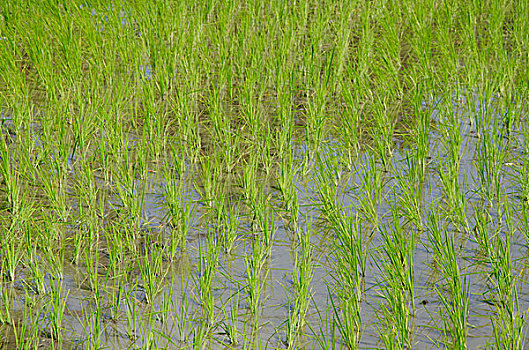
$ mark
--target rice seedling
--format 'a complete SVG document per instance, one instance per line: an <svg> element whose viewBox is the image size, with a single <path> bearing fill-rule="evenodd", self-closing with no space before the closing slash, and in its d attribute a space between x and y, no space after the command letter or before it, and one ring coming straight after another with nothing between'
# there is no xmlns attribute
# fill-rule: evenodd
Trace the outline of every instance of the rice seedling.
<svg viewBox="0 0 529 350"><path fill-rule="evenodd" d="M13 320L12 321L11 310L11 304L12 302L10 298L10 287L6 282L2 282L2 287L0 291L1 293L1 301L2 303L0 311L0 324L4 325L5 324L12 324ZM25 323L22 327L26 327Z"/></svg>
<svg viewBox="0 0 529 350"><path fill-rule="evenodd" d="M214 324L215 316L215 300L214 287L216 268L218 264L218 247L215 242L215 238L209 237L207 241L208 245L204 247L199 239L198 249L197 268L196 275L193 275L196 296L202 308L202 314L205 321L210 327Z"/></svg>
<svg viewBox="0 0 529 350"><path fill-rule="evenodd" d="M410 348L413 340L414 330L412 317L415 313L414 273L415 239L413 231L409 232L411 237L408 238L400 223L399 215L394 210L392 211L393 227L389 228L384 228L381 232L382 243L380 259L376 262L377 266L382 272L382 278L379 282L381 291L380 298L377 302L379 309L378 317L380 322L378 326L380 337L385 346L389 348L402 349Z"/></svg>
<svg viewBox="0 0 529 350"><path fill-rule="evenodd" d="M24 302L23 315L22 319L28 322L20 322L19 324L13 323L13 330L15 337L16 349L34 349L39 347L39 321L42 310L42 306L38 304L36 298L26 291L25 293Z"/></svg>
<svg viewBox="0 0 529 350"><path fill-rule="evenodd" d="M469 334L469 312L470 286L468 276L462 272L458 249L453 233L444 228L437 208L433 208L428 215L427 221L429 244L435 264L438 279L435 283L435 290L438 296L442 306L441 317L442 325L440 330L443 335L443 340L444 346L461 348L462 349L467 348L467 341Z"/></svg>
<svg viewBox="0 0 529 350"><path fill-rule="evenodd" d="M59 347L63 347L62 346L64 340L63 333L63 324L69 292L66 292L63 296L62 280L53 278L52 277L50 285L50 299L47 310L50 320L50 330L52 339L57 342Z"/></svg>
<svg viewBox="0 0 529 350"><path fill-rule="evenodd" d="M0 1L0 324L0 337L8 348L73 347L217 348L222 346L247 348L296 347L346 348L481 347L523 348L526 336L525 261L528 226L527 105L527 44L529 16L527 1L373 1L220 2L130 1L104 2L35 0L31 2ZM277 305L285 305L284 294L288 296L288 313L276 316ZM292 276L293 283L276 289L283 276Z"/></svg>
<svg viewBox="0 0 529 350"><path fill-rule="evenodd" d="M291 289L284 287L288 296L288 317L286 321L285 338L284 342L287 348L295 348L306 324L306 316L311 298L311 290L310 286L313 276L315 267L312 258L312 249L310 240L312 232L312 223L308 222L306 230L300 236L301 239L298 246L298 251L295 252L294 265L292 276L293 285Z"/></svg>

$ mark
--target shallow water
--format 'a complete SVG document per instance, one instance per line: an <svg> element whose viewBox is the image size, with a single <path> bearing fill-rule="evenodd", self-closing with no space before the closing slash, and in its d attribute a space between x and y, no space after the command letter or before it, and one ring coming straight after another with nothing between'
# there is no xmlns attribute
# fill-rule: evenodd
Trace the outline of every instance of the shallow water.
<svg viewBox="0 0 529 350"><path fill-rule="evenodd" d="M202 324L197 267L199 259L209 256L211 242L223 235L215 222L209 222L207 198L202 198L188 175L184 193L194 212L186 242L187 250L177 250L177 258L171 262L163 255L163 268L175 272L163 279L159 278L160 293L151 305L147 303L146 284L137 268L127 271L128 282L117 299L119 304L109 299L120 281L109 281L101 284L102 294L98 305L94 304L94 292L86 278L86 265L65 263L60 284L66 305L64 328L66 339L73 339L69 346L79 349L88 348L86 335L99 326L102 330L101 345L113 348L133 348L191 346L193 341L192 331ZM413 149L396 140L389 171L384 171L379 164L368 162L369 151L362 151L351 170L344 164L339 172L329 176L337 180L338 198L350 216L364 216L359 199L364 193L366 186L362 172L369 172L372 165L382 182L381 195L377 210L379 228L375 227L364 218L361 224L366 259L365 286L361 307L362 331L359 348L378 348L382 346L378 332L381 273L375 261L380 258L382 242L381 231L394 225L391 209L403 192L398 178L407 174L406 157L414 157ZM301 170L293 176L299 207L299 222L303 231L307 230L307 222L312 221L312 234L314 273L311 284L312 299L307 312L307 320L312 327L300 341L307 348L319 349L314 339L325 326L320 318L329 308L328 297L334 297L332 230L327 229L318 207L319 200L314 161L303 146L294 146L294 160L309 169L304 176ZM251 347L284 348L285 322L288 317L293 282L292 277L297 240L286 220L279 216L285 212L279 189L270 188L270 201L274 209L272 231L273 240L270 257L264 261L264 274L259 328ZM233 252L229 256L219 251L212 284L215 303L214 321L207 347L220 349L229 346L223 325L229 305L238 304L239 348L248 343L253 323L247 315L249 305L244 287L247 282L246 259L253 250L249 237L253 229L248 214L241 205L241 215L229 219L238 220L238 238ZM408 223L401 215L404 231L416 235L414 262L414 289L416 310L412 316L414 348L434 348L440 346L439 314L443 307L434 289L439 283L428 247L428 238L424 231ZM490 318L494 311L487 299L490 286L486 280L488 266L479 262L479 245L445 219L448 234L453 234L460 250L458 261L460 270L469 280L469 348L487 347L494 340ZM523 230L526 226L517 215L522 201L516 196L519 186L515 171L526 159L524 134L513 133L510 141L500 136L499 140L506 148L506 158L501 167L502 177L501 185L513 210L510 222L501 222L501 235L505 234L508 224L515 228L511 243L513 270L518 277L518 310L529 310L529 294L527 275L524 268L527 264L527 245ZM469 227L475 227L476 208L485 208L493 220L500 220L496 205L490 207L481 192L482 187L477 168L477 153L481 140L476 136L479 105L474 113L467 113L465 101L455 101L452 110L461 126L461 160L458 180L462 187ZM137 243L140 254L150 254L151 259L170 244L170 226L164 198L165 184L162 176L152 171L145 180L135 180L135 189L143 194L140 226L142 241ZM443 135L435 129L429 133L429 154L419 203L423 222L432 205L442 202L443 195L436 163L444 157ZM24 293L26 284L31 285L31 278L27 266L20 266L15 282L2 285L8 289L14 318L20 321L27 296L42 304L49 300L50 294ZM50 310L44 306L37 322L42 339L49 338ZM330 146L322 149L323 160L341 158L339 143L330 141ZM109 264L107 246L100 247L100 283ZM110 211L118 212L123 205L119 198L110 196ZM172 315L160 315L161 302L171 302ZM432 124L441 124L441 111L434 109L431 113ZM46 291L50 290L53 276L48 271L45 276ZM99 179L96 186L103 187L109 185L104 179ZM340 336L336 333L336 346L342 347ZM114 303L118 314L113 316L111 307ZM333 337L329 334L323 337L332 341ZM41 260L43 268L48 269L47 264ZM188 334L185 340L180 334Z"/></svg>

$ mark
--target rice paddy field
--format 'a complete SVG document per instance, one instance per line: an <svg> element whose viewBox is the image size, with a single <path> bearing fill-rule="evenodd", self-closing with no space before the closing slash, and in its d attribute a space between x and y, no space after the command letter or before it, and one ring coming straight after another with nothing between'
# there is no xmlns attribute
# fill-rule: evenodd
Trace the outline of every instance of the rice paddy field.
<svg viewBox="0 0 529 350"><path fill-rule="evenodd" d="M106 1L4 0L0 6L0 349L522 349L528 345L529 275L529 127L527 107L529 80L529 3L525 0L388 0L356 1L306 0Z"/></svg>

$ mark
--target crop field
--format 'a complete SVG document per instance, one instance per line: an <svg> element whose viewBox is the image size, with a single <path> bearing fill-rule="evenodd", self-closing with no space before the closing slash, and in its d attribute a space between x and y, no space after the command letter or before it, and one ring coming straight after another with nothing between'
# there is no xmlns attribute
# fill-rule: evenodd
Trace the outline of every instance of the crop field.
<svg viewBox="0 0 529 350"><path fill-rule="evenodd" d="M528 346L529 288L529 2L525 0L402 0L182 1L0 0L0 349L522 349Z"/></svg>

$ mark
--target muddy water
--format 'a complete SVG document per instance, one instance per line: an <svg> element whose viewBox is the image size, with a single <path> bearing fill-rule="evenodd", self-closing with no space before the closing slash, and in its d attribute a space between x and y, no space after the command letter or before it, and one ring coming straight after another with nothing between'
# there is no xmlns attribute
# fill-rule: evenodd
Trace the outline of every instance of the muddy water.
<svg viewBox="0 0 529 350"><path fill-rule="evenodd" d="M151 305L146 303L145 283L135 269L119 300L118 317L113 317L109 293L97 304L87 280L85 266L68 264L64 267L61 292L67 303L64 322L66 346L80 349L87 348L88 334L93 333L98 325L101 330L101 345L111 348L146 348L150 345L171 348L192 345L193 337L181 338L183 328L188 335L201 324L200 305L197 295L200 287L196 284L199 249L206 255L211 238L203 214L208 210L190 182L185 195L192 199L195 214L189 232L186 251L180 251L176 262L164 261L164 267L174 272L171 279L160 280L161 294ZM262 313L259 319L259 329L249 348L282 348L285 338L285 321L288 317L291 296L288 292L292 286L292 273L296 242L285 221L275 214L271 255L265 263L267 273L262 294ZM324 314L328 307L329 292L334 295L332 246L317 209L318 199L313 168L304 179L300 173L295 176L302 230L309 220L313 221L314 273L311 285L313 298L308 311L308 322L313 327L301 341L301 346L317 349L318 345L312 338L322 324L317 313ZM251 228L243 216L240 220L238 245L229 256L220 254L213 285L216 304L215 317L219 327L214 327L206 347L222 349L230 344L221 326L227 306L236 303L239 311L238 330L248 335L237 338L242 345L251 338L251 322L247 314L245 255L252 251L247 236ZM413 339L415 349L439 347L442 303L433 289L439 284L428 248L428 239L424 231L403 223L406 232L414 231L418 238L414 258L414 282L416 311L412 318L415 329ZM460 270L467 276L470 288L468 348L485 347L493 341L490 317L493 311L486 299L489 286L486 280L487 270L477 260L479 248L471 237L464 237L451 225L452 233L461 243ZM360 348L378 348L382 347L378 333L379 320L377 310L381 292L379 283L382 273L377 267L378 249L382 245L379 231L364 221L361 226L367 238L365 249L367 264L364 299L361 306L362 330ZM459 114L462 141L459 180L462 185L470 228L475 225L475 209L488 205L481 195L481 184L476 166L476 150L481 146L476 123L476 112L462 111L455 102L453 112ZM145 184L144 211L142 230L157 237L161 243L168 242L169 230L164 204L164 181L154 172ZM392 170L386 171L376 165L383 184L378 212L380 229L392 226L391 205L401 191L396 177L406 172L406 157L413 154L413 148L401 146L396 139L396 148L391 159ZM420 204L424 220L430 207L443 199L437 168L438 157L443 157L443 135L434 129L429 135L430 156ZM525 139L521 131L513 134L511 143L502 138L507 148L502 185L516 214L522 204L515 194L518 190L516 168L524 156ZM366 154L361 154L357 160L362 166L351 169L343 167L339 184L342 203L351 215L362 215L358 199L364 189L361 171L367 169ZM519 310L529 309L529 289L523 267L527 265L526 239L517 215L512 215L510 224L516 228L511 247L514 273L519 275ZM23 319L22 310L28 297L44 305L50 295L24 294L24 280L30 280L27 269L22 267L19 279L3 288L9 288L14 319ZM37 321L43 343L49 342L49 321L52 310L43 305ZM162 295L171 302L172 315L160 315ZM304 147L296 147L296 160L303 160L310 156ZM281 204L279 191L271 189L271 201L279 208ZM340 156L340 146L336 143L326 151L328 156ZM434 125L441 122L441 112L434 110L431 118ZM101 286L103 290L119 286L118 282L113 281ZM44 282L49 290L52 274L46 273ZM494 219L499 218L495 207L488 210ZM125 318L134 310L136 317ZM338 348L343 347L336 333ZM119 208L119 201L114 201L113 205ZM328 333L329 342L334 338Z"/></svg>

